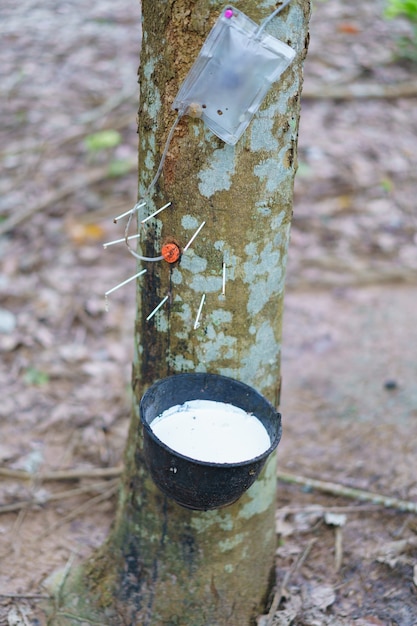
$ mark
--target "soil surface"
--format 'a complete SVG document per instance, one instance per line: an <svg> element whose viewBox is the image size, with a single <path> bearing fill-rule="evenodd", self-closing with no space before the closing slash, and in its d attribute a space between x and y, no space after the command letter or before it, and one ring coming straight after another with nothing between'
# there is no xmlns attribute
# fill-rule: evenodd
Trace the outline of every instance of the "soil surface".
<svg viewBox="0 0 417 626"><path fill-rule="evenodd" d="M269 621L260 617L259 625L417 626L417 361L416 288L417 250L416 200L417 194L417 96L401 97L402 86L416 80L416 66L398 57L398 38L409 32L406 21L385 22L382 1L314 2L310 54L306 64L291 249L289 257L282 364L284 436L279 448L279 472L303 477L297 485L279 480L277 519L279 542L277 557L278 586ZM3 0L0 9L0 83L3 94L0 122L1 179L0 184L0 340L1 428L0 451L0 625L45 624L38 602L45 593L42 583L55 569L85 558L105 537L114 514L116 479L95 477L90 470L120 466L129 422L129 381L133 349L134 289L131 284L111 294L108 312L103 293L135 272L135 260L116 246L104 252L102 243L117 237L112 217L133 206L136 196L136 149L137 71L140 36L140 7L127 0L69 0L65 4L49 0ZM416 511L410 513L308 487L308 477L412 502ZM86 139L102 129L120 132L119 144L95 151ZM81 480L39 480L39 473L78 469L85 475ZM365 97L377 86L391 97ZM352 86L360 86L361 97L349 97ZM338 89L339 98L325 96L329 87Z"/></svg>

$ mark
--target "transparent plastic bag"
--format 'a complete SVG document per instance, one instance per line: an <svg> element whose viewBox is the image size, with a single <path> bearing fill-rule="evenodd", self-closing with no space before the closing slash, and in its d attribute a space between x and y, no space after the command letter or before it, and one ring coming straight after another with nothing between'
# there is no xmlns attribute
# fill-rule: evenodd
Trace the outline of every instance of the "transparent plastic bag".
<svg viewBox="0 0 417 626"><path fill-rule="evenodd" d="M226 143L233 145L237 142L260 106L268 90L290 64L296 52L286 44L266 33L262 27L234 7L228 6L223 11L208 36L197 58L182 85L173 103L172 108L203 119L208 128Z"/></svg>

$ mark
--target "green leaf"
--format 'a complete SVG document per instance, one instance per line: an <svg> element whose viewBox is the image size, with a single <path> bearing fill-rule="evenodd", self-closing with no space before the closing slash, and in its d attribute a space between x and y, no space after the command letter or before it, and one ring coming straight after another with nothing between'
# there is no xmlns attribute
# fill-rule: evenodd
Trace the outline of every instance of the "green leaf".
<svg viewBox="0 0 417 626"><path fill-rule="evenodd" d="M133 169L134 165L130 159L115 159L110 162L108 169L108 175L111 177L120 177L125 175L129 173Z"/></svg>
<svg viewBox="0 0 417 626"><path fill-rule="evenodd" d="M313 172L311 167L306 163L302 161L298 161L298 165L297 174L300 178L309 178L311 177Z"/></svg>
<svg viewBox="0 0 417 626"><path fill-rule="evenodd" d="M40 386L44 385L49 382L50 378L47 373L34 367L29 367L26 371L24 375L24 382L31 385Z"/></svg>
<svg viewBox="0 0 417 626"><path fill-rule="evenodd" d="M116 147L121 143L121 136L119 132L112 129L100 131L89 135L85 138L85 144L89 152L96 152L98 151Z"/></svg>
<svg viewBox="0 0 417 626"><path fill-rule="evenodd" d="M396 17L402 16L409 20L410 22L417 23L417 0L388 0L388 2L384 14L388 19L392 19Z"/></svg>
<svg viewBox="0 0 417 626"><path fill-rule="evenodd" d="M392 181L390 178L386 177L382 179L381 179L380 183L382 188L386 193L390 193L393 189L394 186Z"/></svg>

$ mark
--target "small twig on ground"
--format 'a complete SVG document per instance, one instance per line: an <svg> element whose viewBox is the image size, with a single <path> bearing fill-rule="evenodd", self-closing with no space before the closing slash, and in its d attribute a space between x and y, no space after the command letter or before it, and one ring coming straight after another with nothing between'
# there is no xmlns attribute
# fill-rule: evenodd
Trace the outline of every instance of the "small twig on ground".
<svg viewBox="0 0 417 626"><path fill-rule="evenodd" d="M58 616L71 619L73 621L91 624L96 624L102 626L102 623L97 622L84 617L80 617L76 615L59 610L62 602L62 594L65 583L70 573L74 560L74 555L71 555L64 569L55 594L54 593L55 607L55 616L58 617Z"/></svg>
<svg viewBox="0 0 417 626"><path fill-rule="evenodd" d="M109 486L109 481L98 483L93 484L48 495L38 499L36 497L29 500L22 501L7 505L0 506L0 515L6 513L17 511L23 509L28 509L34 506L43 506L53 501L55 501L75 497L86 493L99 491L101 492Z"/></svg>
<svg viewBox="0 0 417 626"><path fill-rule="evenodd" d="M403 500L345 486L340 484L319 480L297 475L282 472L278 472L278 480L287 483L300 485L308 488L315 489L322 492L339 497L343 497L371 503L375 505L380 505L388 508L392 508L402 512L417 513L417 503Z"/></svg>
<svg viewBox="0 0 417 626"><path fill-rule="evenodd" d="M378 505L363 506L359 505L343 506L330 506L330 507L318 505L309 505L305 506L292 506L279 508L279 514L284 516L287 515L291 515L299 513L307 513L316 512L324 514L328 512L339 513L366 513L378 510Z"/></svg>
<svg viewBox="0 0 417 626"><path fill-rule="evenodd" d="M130 79L122 90L118 91L102 104L95 108L85 112L76 119L76 124L90 124L101 119L112 111L117 108L125 102L132 100L133 101L137 99L137 95L138 89L133 90L131 87L131 82Z"/></svg>
<svg viewBox="0 0 417 626"><path fill-rule="evenodd" d="M27 617L26 610L19 604L17 604L17 607L24 625L25 626L31 626L31 625Z"/></svg>
<svg viewBox="0 0 417 626"><path fill-rule="evenodd" d="M43 158L51 158L53 151L61 151L66 144L72 142L85 138L93 129L87 125L70 127L65 134L59 133L59 135L55 134L40 141L25 138L24 140L11 142L5 150L0 152L0 157L4 158L10 155L18 155L22 153L42 153ZM115 130L122 130L128 126L134 121L132 113L128 113L120 116L118 115L100 130L105 130L108 128Z"/></svg>
<svg viewBox="0 0 417 626"><path fill-rule="evenodd" d="M56 610L58 610L62 600L62 591L66 581L68 577L74 562L74 556L72 553L67 562L63 571L62 576L55 594L55 604Z"/></svg>
<svg viewBox="0 0 417 626"><path fill-rule="evenodd" d="M335 568L336 572L340 571L342 565L343 555L343 530L341 526L336 526L335 529Z"/></svg>
<svg viewBox="0 0 417 626"><path fill-rule="evenodd" d="M60 470L35 474L22 470L15 470L4 468L0 468L0 477L22 480L32 480L36 478L37 483L57 481L68 481L95 478L118 478L122 473L124 467L121 466L117 467L100 468L86 469Z"/></svg>
<svg viewBox="0 0 417 626"><path fill-rule="evenodd" d="M14 552L15 556L20 553L20 546L18 543L19 534L27 513L27 507L21 509L18 514L13 525L11 532L12 537L10 545L11 549L10 552ZM1 555L2 558L5 555Z"/></svg>
<svg viewBox="0 0 417 626"><path fill-rule="evenodd" d="M83 625L87 623L88 624L90 624L94 626L103 626L103 622L92 621L91 619L84 617L80 617L74 614L62 611L58 611L56 614L57 617L60 617L67 618L74 621L79 622Z"/></svg>
<svg viewBox="0 0 417 626"><path fill-rule="evenodd" d="M300 556L295 561L286 574L280 587L275 594L267 617L266 626L272 626L273 620L281 601L286 595L286 589L291 578L301 567L307 558L317 538L312 538Z"/></svg>
<svg viewBox="0 0 417 626"><path fill-rule="evenodd" d="M354 82L349 84L326 85L322 84L309 86L305 85L302 94L303 99L329 99L340 100L363 99L380 99L412 97L417 96L417 81L408 81L391 84L365 83Z"/></svg>
<svg viewBox="0 0 417 626"><path fill-rule="evenodd" d="M56 529L88 511L96 505L110 498L117 492L119 485L118 481L112 481L112 486L107 490L101 494L89 500L85 503L72 511L61 519L50 526L42 533L38 536L38 540L43 539Z"/></svg>
<svg viewBox="0 0 417 626"><path fill-rule="evenodd" d="M79 175L74 176L58 190L47 193L40 201L30 204L29 203L13 213L0 224L0 236L7 233L34 214L60 201L79 190L90 185L106 179L110 176L107 164L104 168L93 169L83 176ZM136 168L136 163L132 162L132 169Z"/></svg>
<svg viewBox="0 0 417 626"><path fill-rule="evenodd" d="M57 150L61 150L64 145L83 139L92 131L91 127L82 126L80 127L76 127L68 132L66 136L60 139L59 143L57 142L54 144L50 142ZM119 131L124 129L135 121L131 112L122 116L116 116L104 127L100 130L105 130L108 128ZM48 156L50 159L50 155L48 152Z"/></svg>
<svg viewBox="0 0 417 626"><path fill-rule="evenodd" d="M370 503L371 505L397 509L402 512L417 513L417 503L345 486L343 485L278 471L278 480L287 483L296 484L340 497L344 497ZM123 471L123 466L118 467L98 468L79 470L67 470L39 473L36 477L38 483L50 481L67 481L94 478L115 478L120 477ZM0 468L0 476L10 478L24 480L33 480L34 475L25 471ZM352 512L371 511L372 507L334 507L340 512ZM289 507L287 512L294 512L295 508ZM301 510L306 510L306 507L301 507Z"/></svg>
<svg viewBox="0 0 417 626"><path fill-rule="evenodd" d="M49 192L39 201L32 204L28 203L18 210L13 213L0 224L0 235L4 235L34 214L43 210L49 206L55 204L70 195L74 193L79 189L102 180L108 176L108 166L99 169L91 170L88 175L83 177L79 176L75 176L71 179L59 189L55 191Z"/></svg>
<svg viewBox="0 0 417 626"><path fill-rule="evenodd" d="M370 269L365 264L361 264L354 269L348 264L342 264L344 267L337 268L337 258L328 256L323 263L321 260L314 260L314 264L310 263L310 267L319 270L323 269L328 270L329 274L324 273L318 274L314 282L315 287L334 287L335 283L334 274L336 271L339 278L339 285L344 287L361 287L368 286L385 285L389 283L415 284L415 269L403 267L397 270L382 264L377 268ZM311 279L307 280L301 276L291 283L299 290L311 288Z"/></svg>
<svg viewBox="0 0 417 626"><path fill-rule="evenodd" d="M51 597L50 596L46 594L36 593L0 593L0 599L4 598L5 599L22 599L39 600L48 599Z"/></svg>
<svg viewBox="0 0 417 626"><path fill-rule="evenodd" d="M37 540L41 540L47 536L53 531L66 523L90 510L90 508L110 498L117 492L119 485L119 481L116 479L105 484L110 487L107 490L95 497L90 499L82 505L73 510L73 511L49 527L37 537ZM23 503L25 507L20 510L12 530L12 533L15 538L19 531L24 518L22 516L26 515L27 511L27 503ZM13 539L12 547L0 555L0 559L4 558L12 552L17 550L15 539Z"/></svg>

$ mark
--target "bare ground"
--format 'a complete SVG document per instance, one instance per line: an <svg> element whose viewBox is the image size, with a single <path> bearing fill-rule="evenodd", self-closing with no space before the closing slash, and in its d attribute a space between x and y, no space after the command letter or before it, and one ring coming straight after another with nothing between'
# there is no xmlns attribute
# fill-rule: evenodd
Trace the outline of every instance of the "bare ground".
<svg viewBox="0 0 417 626"><path fill-rule="evenodd" d="M83 558L104 540L115 509L113 479L38 481L39 472L79 469L85 472L120 465L129 421L129 386L135 290L129 285L113 294L106 313L103 292L135 272L134 260L116 248L103 252L101 244L115 236L112 217L133 205L136 194L136 72L140 39L138 6L126 0L67 1L64 6L50 0L4 0L0 9L0 69L3 100L1 113L0 254L2 265L0 277L1 425L0 460L2 471L0 514L0 624L44 624L35 595L45 593L41 583L56 568ZM396 58L397 37L408 30L406 23L382 20L382 2L315 2L300 133L299 166L288 273L282 367L284 435L279 451L279 471L363 489L417 504L416 278L417 98L319 98L329 86L347 90L354 85L399 89L416 81L415 66ZM278 496L278 591L270 623L276 625L417 626L417 515L279 481ZM92 154L85 146L85 137L100 129L117 129L123 138L119 146ZM10 474L11 469L29 472L33 479L24 481Z"/></svg>

